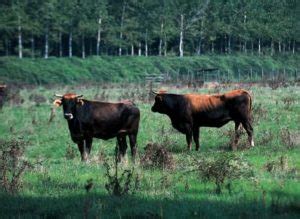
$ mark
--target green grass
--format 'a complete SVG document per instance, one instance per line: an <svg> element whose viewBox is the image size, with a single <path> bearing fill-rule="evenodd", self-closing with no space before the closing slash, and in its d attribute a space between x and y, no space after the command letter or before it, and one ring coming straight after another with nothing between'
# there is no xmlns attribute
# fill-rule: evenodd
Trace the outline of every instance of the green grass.
<svg viewBox="0 0 300 219"><path fill-rule="evenodd" d="M15 57L0 57L0 82L13 83L22 83L42 85L45 84L66 84L82 82L135 82L144 81L146 74L154 74L167 73L175 78L179 75L183 77L198 72L199 69L208 68L216 68L220 69L220 76L225 79L230 80L238 79L240 71L240 80L249 80L251 70L252 68L252 79L258 79L261 75L262 68L264 71L264 77L273 77L273 73L283 73L285 68L285 77L295 77L295 70L299 71L299 55L271 57L269 56L256 56L236 54L237 55L208 55L196 57L185 57L181 58L177 57L132 57L128 56L118 57L103 56L99 57L90 57L86 59L76 58L59 58L51 57L47 60L40 58L37 59L25 58L21 60Z"/></svg>
<svg viewBox="0 0 300 219"><path fill-rule="evenodd" d="M202 128L200 136L201 147L200 152L186 152L185 136L172 129L168 117L150 112L151 103L138 101L137 96L133 97L131 93L146 95L147 91L144 87L131 84L125 90L118 87L104 89L94 86L80 86L71 87L67 86L61 89L46 89L42 87L21 90L21 95L25 100L24 104L20 106L7 104L0 113L0 125L1 139L6 139L22 137L30 142L26 152L25 158L31 161L42 160L42 164L24 174L23 187L19 194L13 196L0 192L0 217L76 217L82 217L88 213L88 217L113 218L140 218L144 217L157 218L245 218L249 217L262 218L299 218L300 185L299 180L300 163L299 152L300 91L299 87L279 88L275 90L265 87L251 87L254 98L254 108L261 104L262 109L266 111L265 117L261 114L254 115L255 119L254 127L256 144L254 148L232 152L228 150L230 139L223 134L235 127L231 123L219 129L213 128ZM104 153L111 160L113 159L115 143L114 139L106 141L94 139L90 164L82 163L75 144L70 139L66 121L63 119L61 109L57 109L56 117L52 123L48 124L53 93L63 93L69 90L86 95L87 99L93 99L95 94L105 92L111 101L116 101L120 98L134 99L141 111L141 120L138 138L138 148L139 156L143 155L146 144L150 142L168 142L164 144L174 157L176 165L175 170L145 169L138 162L133 166L127 149L128 163L122 163L121 169L130 169L135 166L135 171L140 177L140 189L134 194L118 198L108 194L104 186L107 180L104 175L105 171L102 161L98 159L100 153ZM235 153L244 158L252 165L255 175L254 179L245 178L233 180L231 195L225 188L221 195L215 194L215 185L211 182L202 182L197 172L186 173L192 166L194 158L211 158L223 153ZM264 165L273 160L277 162L282 155L288 158L288 168L297 170L289 174L284 171L271 173L266 171ZM282 128L288 128L296 137L296 147L289 150L280 137ZM37 93L46 97L48 101L38 106L27 98L33 93ZM76 157L70 160L66 159L66 149L71 146L76 152ZM292 96L295 101L288 109L283 103L283 97ZM84 185L92 177L94 186L90 192L86 193ZM186 88L175 90L170 87L169 91L181 93L190 91ZM263 143L267 131L274 137ZM240 144L244 145L247 139L244 134ZM196 92L209 92L205 89L200 89ZM226 86L222 91L233 89ZM123 94L130 93L129 97Z"/></svg>

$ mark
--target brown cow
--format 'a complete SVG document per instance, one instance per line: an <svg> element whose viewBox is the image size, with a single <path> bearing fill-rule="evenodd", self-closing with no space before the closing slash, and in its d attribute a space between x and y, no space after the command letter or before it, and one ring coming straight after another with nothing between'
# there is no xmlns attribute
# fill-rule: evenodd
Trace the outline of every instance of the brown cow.
<svg viewBox="0 0 300 219"><path fill-rule="evenodd" d="M132 102L128 101L117 103L112 103L93 101L82 99L82 95L77 95L73 93L68 93L64 95L55 95L60 98L54 101L55 106L63 106L64 117L68 122L69 129L72 140L77 144L80 151L82 160L85 161L90 153L93 138L97 138L105 140L116 137L118 142L119 150L119 156L118 154L119 161L125 155L127 147L126 138L128 135L131 148L132 157L134 158L136 154L136 140L138 132L140 115L140 111Z"/></svg>
<svg viewBox="0 0 300 219"><path fill-rule="evenodd" d="M221 127L231 121L235 121L235 138L231 149L236 150L239 138L239 134L238 130L240 125L242 125L248 134L248 139L251 146L254 146L253 135L253 130L251 120L252 99L248 91L244 90L235 90L222 94L207 95L205 94L186 94L184 95L170 94L163 92L155 93L155 102L152 107L152 111L168 115L172 122L172 126L180 132L186 135L186 140L188 145L188 149L191 150L192 136L196 145L196 150L199 150L199 127Z"/></svg>

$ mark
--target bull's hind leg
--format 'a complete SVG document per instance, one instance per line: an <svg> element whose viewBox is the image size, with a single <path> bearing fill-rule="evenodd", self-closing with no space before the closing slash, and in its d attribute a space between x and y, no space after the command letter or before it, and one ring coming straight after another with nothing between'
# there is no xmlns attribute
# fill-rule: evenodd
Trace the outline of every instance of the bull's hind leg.
<svg viewBox="0 0 300 219"><path fill-rule="evenodd" d="M237 150L237 146L240 136L241 132L240 134L241 128L241 123L236 121L235 124L235 134L234 139L232 143L232 149L233 151Z"/></svg>
<svg viewBox="0 0 300 219"><path fill-rule="evenodd" d="M117 138L119 151L118 149L118 161L120 162L125 155L126 153L127 147L126 136L122 135L123 136L118 136Z"/></svg>
<svg viewBox="0 0 300 219"><path fill-rule="evenodd" d="M131 154L133 159L134 162L135 160L135 159L137 148L136 144L137 134L130 134L129 137L131 150Z"/></svg>
<svg viewBox="0 0 300 219"><path fill-rule="evenodd" d="M137 147L136 146L136 142L137 136L136 134L133 134L129 135L129 137L131 150L131 154L133 158L136 156Z"/></svg>
<svg viewBox="0 0 300 219"><path fill-rule="evenodd" d="M248 137L248 141L251 147L254 147L253 134L253 128L251 123L249 119L248 119L244 121L243 120L242 124L247 133Z"/></svg>
<svg viewBox="0 0 300 219"><path fill-rule="evenodd" d="M193 136L196 147L196 151L198 151L200 147L199 140L199 128L195 128L194 126L193 131Z"/></svg>

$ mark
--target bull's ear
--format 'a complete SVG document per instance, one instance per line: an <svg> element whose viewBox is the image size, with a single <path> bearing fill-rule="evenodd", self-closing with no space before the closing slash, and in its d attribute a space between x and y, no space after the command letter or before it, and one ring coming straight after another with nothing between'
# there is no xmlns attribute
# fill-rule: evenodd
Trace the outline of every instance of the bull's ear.
<svg viewBox="0 0 300 219"><path fill-rule="evenodd" d="M54 99L53 105L57 106L55 107L60 107L62 104L62 100L60 99L56 99L55 101Z"/></svg>
<svg viewBox="0 0 300 219"><path fill-rule="evenodd" d="M78 100L77 98L77 104L82 105L80 106L84 105L84 101L83 100L79 98Z"/></svg>
<svg viewBox="0 0 300 219"><path fill-rule="evenodd" d="M163 100L163 96L158 94L156 97L159 101L162 101Z"/></svg>

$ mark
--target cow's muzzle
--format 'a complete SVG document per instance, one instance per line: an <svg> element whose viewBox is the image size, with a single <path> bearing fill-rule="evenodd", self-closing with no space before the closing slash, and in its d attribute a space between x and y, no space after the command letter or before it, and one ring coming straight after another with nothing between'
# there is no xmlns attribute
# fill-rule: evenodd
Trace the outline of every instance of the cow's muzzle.
<svg viewBox="0 0 300 219"><path fill-rule="evenodd" d="M156 108L153 106L152 105L151 111L153 112L157 112Z"/></svg>
<svg viewBox="0 0 300 219"><path fill-rule="evenodd" d="M68 120L72 120L74 118L72 113L65 113L64 116L64 118Z"/></svg>

